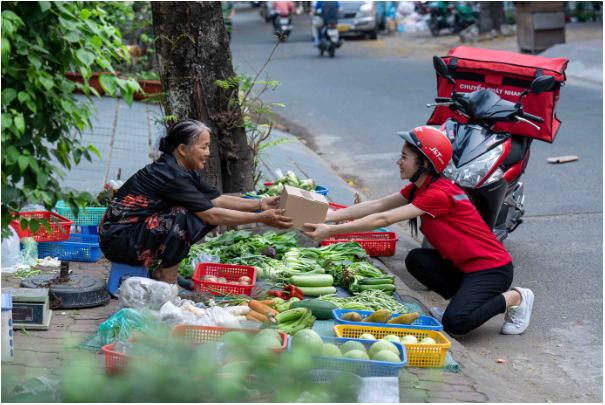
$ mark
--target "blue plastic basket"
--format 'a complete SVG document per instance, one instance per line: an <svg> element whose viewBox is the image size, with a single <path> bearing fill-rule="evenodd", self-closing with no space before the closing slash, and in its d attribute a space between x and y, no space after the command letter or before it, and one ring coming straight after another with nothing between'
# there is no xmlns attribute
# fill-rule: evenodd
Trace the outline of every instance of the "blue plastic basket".
<svg viewBox="0 0 605 405"><path fill-rule="evenodd" d="M61 200L57 202L56 207L55 207L59 215L60 215L75 222L73 225L99 225L102 220L107 208L105 207L88 207L84 212L83 208L79 208L79 212L77 220L73 215L69 206L66 202Z"/></svg>
<svg viewBox="0 0 605 405"><path fill-rule="evenodd" d="M345 321L340 318L345 314L351 312L355 312L359 314L363 320L374 312L370 311L364 311L341 309L336 309L332 311L335 324L356 325L370 327L382 327L395 328L416 329L420 329L438 331L443 330L443 325L434 318L426 316L421 316L410 325L404 324L374 323ZM402 314L393 314L390 319L400 316Z"/></svg>
<svg viewBox="0 0 605 405"><path fill-rule="evenodd" d="M89 262L94 262L104 256L100 249L97 235L91 235L71 234L69 240L64 242L42 242L38 243L38 258L42 259L48 256L57 257L62 260Z"/></svg>
<svg viewBox="0 0 605 405"><path fill-rule="evenodd" d="M343 371L358 375L362 377L397 377L399 370L407 365L407 352L404 345L396 342L391 342L399 349L401 362L396 363L368 360L359 360L344 358L321 356L312 356L314 363L316 369L327 369ZM351 340L359 342L363 344L368 351L373 344L378 340L353 339L326 337L321 337L325 343L331 343L340 348L346 342ZM291 337L288 341L288 351L291 352L291 343L293 339Z"/></svg>
<svg viewBox="0 0 605 405"><path fill-rule="evenodd" d="M326 196L329 191L330 190L326 187L321 186L317 186L316 190L312 191L314 192L321 195ZM260 197L250 196L246 196L243 198L256 199L260 199Z"/></svg>

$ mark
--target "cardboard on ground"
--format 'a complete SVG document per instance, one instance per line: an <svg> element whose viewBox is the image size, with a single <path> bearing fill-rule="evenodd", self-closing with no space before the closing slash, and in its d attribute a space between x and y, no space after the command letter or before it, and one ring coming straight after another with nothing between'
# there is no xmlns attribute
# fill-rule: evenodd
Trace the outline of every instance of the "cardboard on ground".
<svg viewBox="0 0 605 405"><path fill-rule="evenodd" d="M290 186L284 186L280 197L279 208L286 210L284 215L293 219L294 228L306 231L310 231L313 229L302 226L305 223L324 223L329 207L329 203L323 195Z"/></svg>

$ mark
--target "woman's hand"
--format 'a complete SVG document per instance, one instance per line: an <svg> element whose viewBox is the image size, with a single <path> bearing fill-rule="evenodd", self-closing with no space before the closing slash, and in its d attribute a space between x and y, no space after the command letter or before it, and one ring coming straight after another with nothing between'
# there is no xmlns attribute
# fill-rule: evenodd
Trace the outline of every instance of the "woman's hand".
<svg viewBox="0 0 605 405"><path fill-rule="evenodd" d="M330 227L329 225L321 224L311 224L305 223L304 226L313 229L313 231L303 231L301 232L315 241L320 242L327 238L331 236Z"/></svg>
<svg viewBox="0 0 605 405"><path fill-rule="evenodd" d="M260 214L263 218L261 222L267 225L280 229L287 229L293 226L292 218L284 216L285 210L273 209L271 210L265 211L261 214Z"/></svg>
<svg viewBox="0 0 605 405"><path fill-rule="evenodd" d="M278 209L279 207L279 202L280 196L275 196L273 197L268 197L263 199L261 208L264 212L265 211L273 209Z"/></svg>

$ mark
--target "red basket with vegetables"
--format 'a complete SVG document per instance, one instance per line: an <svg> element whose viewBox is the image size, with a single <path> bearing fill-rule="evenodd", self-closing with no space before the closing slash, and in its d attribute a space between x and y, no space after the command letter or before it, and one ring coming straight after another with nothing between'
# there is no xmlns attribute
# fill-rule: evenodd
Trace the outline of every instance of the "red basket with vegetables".
<svg viewBox="0 0 605 405"><path fill-rule="evenodd" d="M208 292L218 296L227 295L236 295L243 294L250 295L251 291L255 287L257 271L254 267L234 265L209 263L201 263L196 266L192 279L195 285L195 292Z"/></svg>
<svg viewBox="0 0 605 405"><path fill-rule="evenodd" d="M224 328L218 327L211 327L187 325L178 325L173 327L168 338L182 340L198 344L202 344L220 341L230 341L238 346L254 346L253 339L261 330ZM275 331L280 337L281 346L277 347L266 347L273 352L284 352L287 348L289 336L283 332ZM230 332L238 332L226 338L222 338ZM244 335L248 340L240 340Z"/></svg>
<svg viewBox="0 0 605 405"><path fill-rule="evenodd" d="M47 211L20 212L20 217L28 220L33 218L46 219L50 223L51 232L49 233L45 227L40 224L39 229L33 234L29 226L25 230L21 228L20 219L14 219L11 223L11 225L15 230L20 238L31 237L37 242L52 241L68 241L70 234L70 228L74 223L74 222L58 214Z"/></svg>
<svg viewBox="0 0 605 405"><path fill-rule="evenodd" d="M353 241L359 243L367 253L369 256L374 257L393 256L395 253L396 242L398 241L398 235L394 232L370 232L368 233L361 233L339 234L333 235L321 242L321 246L327 246L333 244Z"/></svg>

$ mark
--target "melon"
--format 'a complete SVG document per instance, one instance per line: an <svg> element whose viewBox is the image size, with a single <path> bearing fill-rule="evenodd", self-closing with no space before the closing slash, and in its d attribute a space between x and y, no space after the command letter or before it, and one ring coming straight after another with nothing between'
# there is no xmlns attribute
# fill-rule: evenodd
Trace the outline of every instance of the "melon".
<svg viewBox="0 0 605 405"><path fill-rule="evenodd" d="M364 348L363 352L362 350L351 350L346 353L343 357L346 358L358 360L370 360L370 358Z"/></svg>
<svg viewBox="0 0 605 405"><path fill-rule="evenodd" d="M369 351L369 355L372 360L378 352L385 350L388 350L392 352L398 356L400 355L398 348L392 343L388 341L384 340L379 340L372 345Z"/></svg>
<svg viewBox="0 0 605 405"><path fill-rule="evenodd" d="M291 351L294 353L299 353L309 355L321 355L323 350L324 343L319 334L310 329L304 329L295 333L292 338L291 347Z"/></svg>
<svg viewBox="0 0 605 405"><path fill-rule="evenodd" d="M359 339L376 340L374 336L373 335L368 333L365 333L361 335L360 334Z"/></svg>
<svg viewBox="0 0 605 405"><path fill-rule="evenodd" d="M437 344L437 342L433 339L429 337L424 337L420 342L420 344Z"/></svg>
<svg viewBox="0 0 605 405"><path fill-rule="evenodd" d="M232 331L223 335L219 340L221 342L230 342L236 345L246 345L250 343L248 337L244 333L237 331Z"/></svg>
<svg viewBox="0 0 605 405"><path fill-rule="evenodd" d="M387 335L382 338L382 339L386 341L395 342L399 343L400 341L400 340L399 336L395 335Z"/></svg>
<svg viewBox="0 0 605 405"><path fill-rule="evenodd" d="M278 332L277 330L273 329L264 329L257 333L255 337L257 336L264 335L270 336L278 340L278 341L282 341L282 337Z"/></svg>
<svg viewBox="0 0 605 405"><path fill-rule="evenodd" d="M342 357L342 354L339 348L335 345L330 343L326 343L323 347L322 352L322 356L333 357Z"/></svg>
<svg viewBox="0 0 605 405"><path fill-rule="evenodd" d="M401 361L400 357L396 355L396 354L389 350L382 350L375 354L375 355L372 359L372 360L376 361L380 361L396 363L402 362Z"/></svg>
<svg viewBox="0 0 605 405"><path fill-rule="evenodd" d="M251 341L251 345L255 346L271 348L277 348L282 346L282 342L278 340L271 336L265 335L259 335L261 336L257 336Z"/></svg>
<svg viewBox="0 0 605 405"><path fill-rule="evenodd" d="M406 343L411 344L416 344L418 343L418 339L415 336L411 335L407 335L403 337L400 342L404 344Z"/></svg>
<svg viewBox="0 0 605 405"><path fill-rule="evenodd" d="M365 346L361 343L356 341L351 340L346 342L342 345L340 349L343 355L352 350L357 350L361 351L366 352Z"/></svg>

